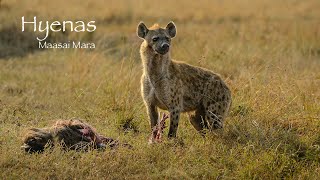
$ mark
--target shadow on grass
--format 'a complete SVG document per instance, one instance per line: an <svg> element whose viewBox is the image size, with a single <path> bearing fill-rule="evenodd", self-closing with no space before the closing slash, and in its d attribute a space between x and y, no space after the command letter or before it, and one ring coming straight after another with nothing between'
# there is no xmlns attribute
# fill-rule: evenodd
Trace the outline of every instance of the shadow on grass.
<svg viewBox="0 0 320 180"><path fill-rule="evenodd" d="M26 55L30 53L33 53L40 50L43 50L38 48L38 42L34 33L30 32L22 32L20 28L16 26L9 26L11 27L6 27L0 30L0 58L2 59L6 59L12 57L21 57Z"/></svg>
<svg viewBox="0 0 320 180"><path fill-rule="evenodd" d="M46 50L43 48L39 48L39 42L37 38L39 34L35 32L28 30L27 30L23 32L21 31L21 27L15 26L17 25L13 25L11 26L5 27L1 29L0 30L0 59L7 59L15 57L22 57L35 52ZM48 42L62 41L66 41L68 36L67 34L61 33L51 33L45 41Z"/></svg>
<svg viewBox="0 0 320 180"><path fill-rule="evenodd" d="M242 123L238 122L228 129L224 133L222 137L222 141L230 146L236 146L240 144L246 146L250 145L257 151L263 149L267 149L272 150L280 154L285 154L296 161L313 162L320 162L320 141L314 141L313 145L309 145L302 141L299 135L299 133L292 129L285 129L280 126L271 127L266 124L260 123L262 124L257 125L246 122Z"/></svg>

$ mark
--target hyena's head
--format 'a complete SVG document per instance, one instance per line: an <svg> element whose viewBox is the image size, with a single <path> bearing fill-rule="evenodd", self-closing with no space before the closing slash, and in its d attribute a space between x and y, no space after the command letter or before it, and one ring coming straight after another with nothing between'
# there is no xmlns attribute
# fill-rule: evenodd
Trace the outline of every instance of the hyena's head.
<svg viewBox="0 0 320 180"><path fill-rule="evenodd" d="M46 146L50 146L50 142L51 144L53 141L53 137L49 130L44 128L45 129L36 128L33 128L29 129L23 139L24 144L25 145L21 146L26 152L31 152L29 153L36 152L40 152L44 150Z"/></svg>
<svg viewBox="0 0 320 180"><path fill-rule="evenodd" d="M157 25L155 25L149 29L146 26L143 22L140 22L137 28L137 34L140 38L144 39L148 46L152 48L154 52L163 55L169 52L171 41L171 39L175 37L177 31L175 25L172 21L167 24L166 28L161 28Z"/></svg>

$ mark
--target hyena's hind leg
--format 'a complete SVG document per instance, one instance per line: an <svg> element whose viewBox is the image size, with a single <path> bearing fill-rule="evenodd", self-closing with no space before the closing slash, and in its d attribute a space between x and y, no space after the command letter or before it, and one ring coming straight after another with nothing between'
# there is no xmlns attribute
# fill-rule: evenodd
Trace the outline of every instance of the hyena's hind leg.
<svg viewBox="0 0 320 180"><path fill-rule="evenodd" d="M206 118L205 119L208 126L208 129L211 130L223 128L224 119L229 109L229 103L225 101L220 101L218 102L213 102L207 103L207 105L205 115Z"/></svg>
<svg viewBox="0 0 320 180"><path fill-rule="evenodd" d="M208 125L206 121L205 120L206 115L205 110L203 106L199 106L197 110L196 110L194 115L190 115L189 118L190 121L194 128L201 133L204 134L204 131L203 130L208 128Z"/></svg>

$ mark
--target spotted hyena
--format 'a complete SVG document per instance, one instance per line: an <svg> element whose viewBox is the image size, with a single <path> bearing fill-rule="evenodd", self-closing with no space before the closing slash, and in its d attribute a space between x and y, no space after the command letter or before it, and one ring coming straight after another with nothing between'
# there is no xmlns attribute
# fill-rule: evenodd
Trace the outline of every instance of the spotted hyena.
<svg viewBox="0 0 320 180"><path fill-rule="evenodd" d="M150 29L142 22L140 22L137 28L137 35L144 40L140 47L140 51L143 67L143 74L141 80L142 95L151 123L151 129L158 123L158 115L157 108L170 111L170 120L169 137L176 137L179 120L181 112L186 112L195 111L194 115L190 116L191 123L198 131L203 132L204 129L217 129L223 127L223 121L229 110L231 102L231 94L229 89L220 76L209 70L200 67L196 67L188 64L171 59L170 52L171 39L175 37L177 32L175 24L171 22L164 28L160 28L158 24L153 25Z"/></svg>
<svg viewBox="0 0 320 180"><path fill-rule="evenodd" d="M114 148L120 145L119 141L117 140L99 135L95 130L95 129L88 124L80 120L76 119L72 119L68 120L58 120L53 126L45 128L32 128L28 129L24 135L23 140L24 143L22 147L25 151L31 153L36 152L40 152L44 151L46 147L52 147L59 144L65 150L75 150L86 151L90 149L104 149L107 147ZM127 144L121 144L122 146L131 147L131 145Z"/></svg>

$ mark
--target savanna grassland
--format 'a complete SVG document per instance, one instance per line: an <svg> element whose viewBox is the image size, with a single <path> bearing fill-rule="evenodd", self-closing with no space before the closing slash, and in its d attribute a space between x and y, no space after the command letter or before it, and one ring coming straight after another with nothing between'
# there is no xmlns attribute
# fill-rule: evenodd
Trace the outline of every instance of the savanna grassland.
<svg viewBox="0 0 320 180"><path fill-rule="evenodd" d="M0 179L197 179L320 179L320 0L282 0L257 1L241 0L216 0L154 1L112 0L108 1L62 0L41 1L37 0L1 0L0 12ZM187 115L183 115L180 121L177 140L164 139L164 143L148 145L147 141L150 134L149 122L140 93L140 79L142 68L138 51L141 41L135 34L137 23L142 20L149 26L156 22L164 27L171 19L177 24L178 32L171 50L173 58L210 69L220 74L232 90L233 102L231 111L226 120L224 130L209 134L204 138L199 135L189 122ZM56 118L68 119L73 117L81 118L95 127L99 133L133 144L134 149L121 148L117 150L95 151L84 153L71 151L65 152L58 148L41 154L27 154L21 149L23 132L30 127L43 127L52 124ZM42 21L67 20L96 21L97 29L94 33L56 32L48 38L53 42L73 39L96 43L96 49L61 49L39 50L35 39L37 33L30 30L21 33L21 16L31 19L35 16Z"/></svg>

